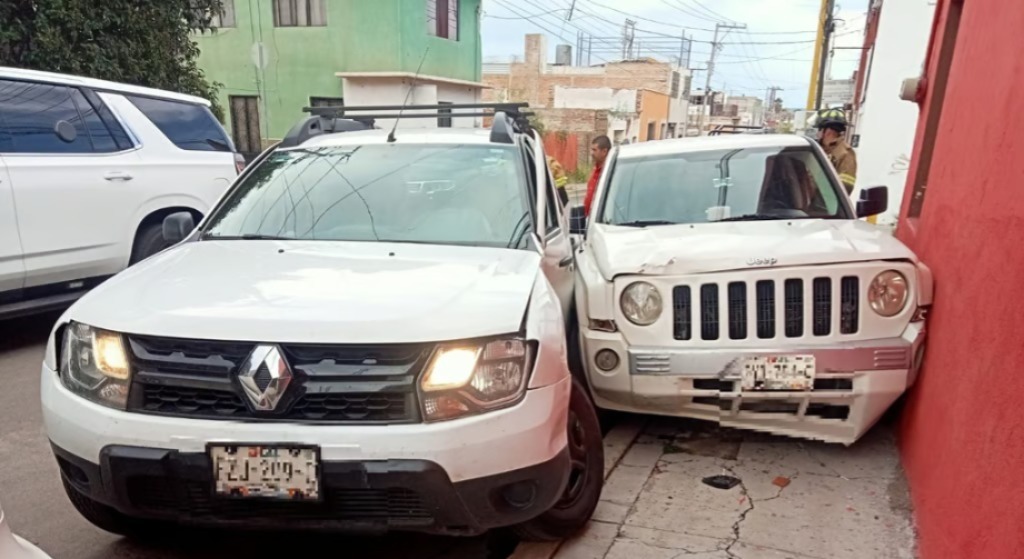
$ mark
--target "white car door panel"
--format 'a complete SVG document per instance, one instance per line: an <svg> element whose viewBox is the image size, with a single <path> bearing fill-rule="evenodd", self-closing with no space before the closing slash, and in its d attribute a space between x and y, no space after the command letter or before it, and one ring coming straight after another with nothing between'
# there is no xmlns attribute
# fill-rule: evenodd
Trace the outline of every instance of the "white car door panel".
<svg viewBox="0 0 1024 559"><path fill-rule="evenodd" d="M24 278L24 268L20 236L17 226L17 217L15 211L12 184L7 172L4 162L0 158L0 305L3 300L3 293L22 289Z"/></svg>
<svg viewBox="0 0 1024 559"><path fill-rule="evenodd" d="M568 224L558 197L554 191L554 183L550 175L543 149L543 145L539 138L535 136L534 141L529 142L533 152L535 171L538 180L536 186L536 208L538 213L536 223L544 224L538 228L544 233L538 235L543 241L543 249L542 268L548 280L555 290L561 303L564 318L568 318L571 306L574 286L574 271L575 267L574 256L568 232Z"/></svg>
<svg viewBox="0 0 1024 559"><path fill-rule="evenodd" d="M0 115L11 134L6 146L1 147L13 189L13 196L25 265L25 287L29 287L113 274L123 268L127 243L123 224L134 214L135 190L128 178L138 166L139 156L122 134L113 134L81 90L63 85L10 80L0 83L8 94L0 101Z"/></svg>

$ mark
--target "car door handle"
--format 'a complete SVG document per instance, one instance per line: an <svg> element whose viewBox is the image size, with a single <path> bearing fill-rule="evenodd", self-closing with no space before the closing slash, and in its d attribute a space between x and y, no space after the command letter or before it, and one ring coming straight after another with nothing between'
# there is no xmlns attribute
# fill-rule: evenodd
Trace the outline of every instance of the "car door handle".
<svg viewBox="0 0 1024 559"><path fill-rule="evenodd" d="M574 257L572 253L562 259L559 263L559 267L562 268L568 267L572 265L574 261Z"/></svg>
<svg viewBox="0 0 1024 559"><path fill-rule="evenodd" d="M110 172L104 175L105 180L110 181L129 181L133 179L133 176L128 173L124 172Z"/></svg>

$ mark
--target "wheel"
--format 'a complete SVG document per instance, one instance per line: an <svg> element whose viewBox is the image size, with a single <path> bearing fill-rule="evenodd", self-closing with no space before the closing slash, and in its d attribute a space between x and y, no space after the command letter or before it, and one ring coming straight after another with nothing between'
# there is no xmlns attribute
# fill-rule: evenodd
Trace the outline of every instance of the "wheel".
<svg viewBox="0 0 1024 559"><path fill-rule="evenodd" d="M61 479L67 496L78 513L95 526L101 529L115 534L132 538L150 538L155 536L156 532L152 523L147 522L125 516L112 508L97 502L82 494L71 485L62 474Z"/></svg>
<svg viewBox="0 0 1024 559"><path fill-rule="evenodd" d="M538 517L514 528L515 533L522 539L532 541L555 541L571 536L584 527L597 507L603 485L604 461L603 444L597 415L585 388L578 380L573 379L568 420L568 445L570 456L570 473L565 491L559 501L549 510Z"/></svg>
<svg viewBox="0 0 1024 559"><path fill-rule="evenodd" d="M134 264L171 246L171 244L164 239L162 222L141 228L137 235L133 247L130 262L130 264Z"/></svg>

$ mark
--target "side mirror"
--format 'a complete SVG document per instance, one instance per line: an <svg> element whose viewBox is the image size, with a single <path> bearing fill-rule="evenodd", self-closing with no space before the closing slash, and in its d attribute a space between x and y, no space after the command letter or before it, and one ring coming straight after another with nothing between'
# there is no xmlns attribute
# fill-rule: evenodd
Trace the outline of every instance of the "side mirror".
<svg viewBox="0 0 1024 559"><path fill-rule="evenodd" d="M188 212L178 212L169 215L164 219L162 227L164 240L172 244L178 243L186 238L195 229L195 223L192 215Z"/></svg>
<svg viewBox="0 0 1024 559"><path fill-rule="evenodd" d="M584 235L586 231L587 219L584 206L575 206L570 209L569 221L570 219L570 234L579 235Z"/></svg>
<svg viewBox="0 0 1024 559"><path fill-rule="evenodd" d="M857 203L856 208L857 217L859 218L877 215L885 212L888 208L888 189L884 186L880 186L865 189L861 191L860 199Z"/></svg>

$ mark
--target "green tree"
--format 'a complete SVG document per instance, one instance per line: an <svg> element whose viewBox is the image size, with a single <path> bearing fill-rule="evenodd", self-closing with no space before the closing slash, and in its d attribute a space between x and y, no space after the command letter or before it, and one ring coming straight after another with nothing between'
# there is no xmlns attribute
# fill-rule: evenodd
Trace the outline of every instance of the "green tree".
<svg viewBox="0 0 1024 559"><path fill-rule="evenodd" d="M215 100L219 84L208 82L197 64L198 48L190 33L212 30L213 15L222 11L222 0L0 0L0 64L11 66L79 75L175 91L204 97L214 103L213 111L221 120L224 112Z"/></svg>

